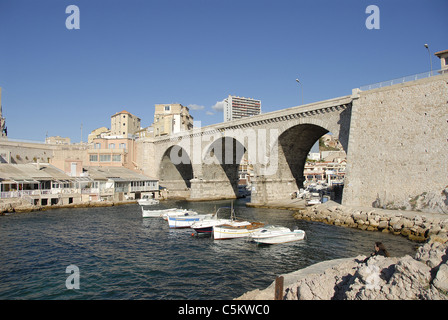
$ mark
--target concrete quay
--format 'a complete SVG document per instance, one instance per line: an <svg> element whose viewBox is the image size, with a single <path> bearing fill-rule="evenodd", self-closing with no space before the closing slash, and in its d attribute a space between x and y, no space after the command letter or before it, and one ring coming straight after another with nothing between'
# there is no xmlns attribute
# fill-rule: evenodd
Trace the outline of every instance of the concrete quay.
<svg viewBox="0 0 448 320"><path fill-rule="evenodd" d="M32 205L20 199L13 199L13 200L1 202L0 205L0 216L8 215L16 213L25 213L39 211L43 211L55 209L68 208L84 208L103 207L107 207L123 205L138 203L136 200L118 201L92 201L60 205L49 205L45 206L39 205Z"/></svg>

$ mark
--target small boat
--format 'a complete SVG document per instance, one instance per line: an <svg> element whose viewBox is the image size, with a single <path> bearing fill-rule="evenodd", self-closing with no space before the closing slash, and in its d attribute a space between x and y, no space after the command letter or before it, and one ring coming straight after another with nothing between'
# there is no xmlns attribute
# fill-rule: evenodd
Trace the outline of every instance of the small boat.
<svg viewBox="0 0 448 320"><path fill-rule="evenodd" d="M137 200L138 204L142 206L147 205L152 205L159 204L159 200L152 198L146 195L141 198L142 199Z"/></svg>
<svg viewBox="0 0 448 320"><path fill-rule="evenodd" d="M309 200L307 200L306 205L309 206L319 204L321 204L321 199L319 198L312 198Z"/></svg>
<svg viewBox="0 0 448 320"><path fill-rule="evenodd" d="M174 214L184 212L187 210L185 209L172 208L170 209L163 209L151 210L145 209L143 208L145 207L141 206L142 213L142 217L146 218L147 217L161 217L165 214Z"/></svg>
<svg viewBox="0 0 448 320"><path fill-rule="evenodd" d="M217 225L213 227L213 236L215 240L220 240L246 237L253 232L254 232L263 227L264 227L264 223L258 222L253 222L242 220L236 220L234 211L232 206L231 215L231 221L227 223L221 225Z"/></svg>
<svg viewBox="0 0 448 320"><path fill-rule="evenodd" d="M199 221L203 219L209 219L214 215L210 214L206 214L202 215L195 212L193 213L195 214L190 214L190 211L188 211L183 214L179 215L172 215L168 216L168 221L170 229L171 228L190 228L192 224Z"/></svg>
<svg viewBox="0 0 448 320"><path fill-rule="evenodd" d="M222 211L222 209L226 209L230 207L220 207L213 216L207 219L203 219L193 223L190 227L195 230L197 234L211 234L213 231L213 226L229 223L233 220L229 219L218 218L218 212Z"/></svg>
<svg viewBox="0 0 448 320"><path fill-rule="evenodd" d="M192 216L193 215L197 215L198 213L194 211L185 209L175 209L177 210L169 211L168 211L162 214L161 217L166 221L168 221L168 218L171 217L182 216L188 213L188 215Z"/></svg>
<svg viewBox="0 0 448 320"><path fill-rule="evenodd" d="M267 226L259 230L250 234L249 237L251 240L259 244L277 244L291 242L305 239L305 231L296 229L292 231L288 228L280 226Z"/></svg>
<svg viewBox="0 0 448 320"><path fill-rule="evenodd" d="M264 227L264 223L259 222L239 221L233 221L226 224L215 226L213 228L213 236L215 240L222 240L227 239L247 237L247 236L263 227Z"/></svg>

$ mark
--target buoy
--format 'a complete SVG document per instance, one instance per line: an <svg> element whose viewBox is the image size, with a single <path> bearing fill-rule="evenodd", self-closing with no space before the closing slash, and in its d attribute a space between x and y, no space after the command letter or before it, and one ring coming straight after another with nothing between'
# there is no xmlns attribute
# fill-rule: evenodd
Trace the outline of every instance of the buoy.
<svg viewBox="0 0 448 320"><path fill-rule="evenodd" d="M191 236L194 236L196 234L192 233Z"/></svg>

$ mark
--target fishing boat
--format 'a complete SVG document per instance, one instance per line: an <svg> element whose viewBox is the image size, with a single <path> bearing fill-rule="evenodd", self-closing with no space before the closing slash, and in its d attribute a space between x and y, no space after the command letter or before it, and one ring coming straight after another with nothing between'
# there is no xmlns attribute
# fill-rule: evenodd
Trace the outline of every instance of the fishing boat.
<svg viewBox="0 0 448 320"><path fill-rule="evenodd" d="M142 206L147 205L152 205L159 204L159 200L153 198L146 195L144 195L141 199L137 200L138 204Z"/></svg>
<svg viewBox="0 0 448 320"><path fill-rule="evenodd" d="M246 237L263 227L264 227L264 223L259 222L239 221L233 221L226 224L215 226L213 228L213 236L215 240L220 240L238 238Z"/></svg>
<svg viewBox="0 0 448 320"><path fill-rule="evenodd" d="M186 212L186 209L170 208L172 209L158 209L154 210L144 209L143 205L142 207L141 205L142 215L143 218L154 217L156 218L161 217L166 214L175 214L179 213Z"/></svg>
<svg viewBox="0 0 448 320"><path fill-rule="evenodd" d="M218 218L218 214L219 212L229 208L230 207L220 207L211 218L199 220L200 221L194 222L191 226L191 228L195 230L197 234L211 234L213 231L213 226L229 223L233 220L229 219Z"/></svg>
<svg viewBox="0 0 448 320"><path fill-rule="evenodd" d="M168 221L168 218L171 217L182 216L187 215L191 216L193 215L197 215L198 213L194 211L185 209L175 209L177 210L164 212L161 216L165 221Z"/></svg>
<svg viewBox="0 0 448 320"><path fill-rule="evenodd" d="M215 240L220 240L246 237L253 232L254 232L263 227L264 227L264 223L260 222L253 222L242 220L237 220L234 211L232 207L231 214L231 221L227 223L221 225L217 225L213 227L213 236Z"/></svg>
<svg viewBox="0 0 448 320"><path fill-rule="evenodd" d="M260 229L254 232L249 235L249 239L259 244L277 244L291 242L305 239L305 231L296 229L292 231L289 228L280 226L274 226L270 225Z"/></svg>
<svg viewBox="0 0 448 320"><path fill-rule="evenodd" d="M188 211L183 214L179 215L172 215L168 216L168 221L170 229L171 228L190 228L193 223L200 221L203 219L209 219L214 215L210 214L203 214L205 215L194 213L196 214L190 214L190 211Z"/></svg>

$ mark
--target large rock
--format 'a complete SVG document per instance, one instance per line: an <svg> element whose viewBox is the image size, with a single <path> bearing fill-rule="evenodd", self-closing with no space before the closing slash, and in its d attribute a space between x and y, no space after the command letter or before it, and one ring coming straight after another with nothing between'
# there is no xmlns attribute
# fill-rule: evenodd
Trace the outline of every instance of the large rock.
<svg viewBox="0 0 448 320"><path fill-rule="evenodd" d="M438 289L443 291L448 294L448 267L447 262L446 262L441 265L440 266L438 270L435 278L433 282L434 286Z"/></svg>

